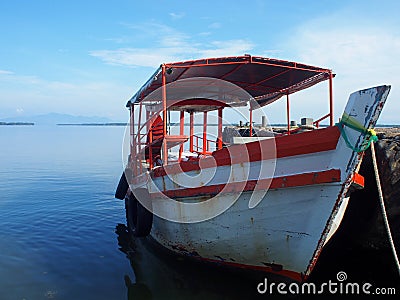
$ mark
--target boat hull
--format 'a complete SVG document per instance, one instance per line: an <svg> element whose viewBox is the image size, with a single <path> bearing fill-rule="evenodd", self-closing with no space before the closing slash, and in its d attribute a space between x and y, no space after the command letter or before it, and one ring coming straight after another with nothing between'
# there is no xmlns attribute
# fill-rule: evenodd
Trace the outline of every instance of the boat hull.
<svg viewBox="0 0 400 300"><path fill-rule="evenodd" d="M173 222L160 218L155 218L151 234L156 241L172 251L204 260L213 261L280 274L298 281L302 280L304 273L317 246L323 230L336 202L336 198L341 188L340 184L333 183L328 185L318 185L269 190L257 207L253 209L248 209L248 202L251 196L251 192L243 192L232 206L222 214L210 220L202 222L185 224ZM233 194L226 194L220 197L233 197Z"/></svg>

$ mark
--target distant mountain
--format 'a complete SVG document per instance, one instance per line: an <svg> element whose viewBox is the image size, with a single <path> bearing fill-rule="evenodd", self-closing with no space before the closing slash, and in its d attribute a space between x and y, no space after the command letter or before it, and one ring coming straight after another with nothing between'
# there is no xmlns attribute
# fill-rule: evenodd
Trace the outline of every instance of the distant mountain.
<svg viewBox="0 0 400 300"><path fill-rule="evenodd" d="M30 116L25 116L9 118L0 119L1 122L32 122L36 125L53 125L62 123L63 124L73 124L96 123L109 123L114 121L110 119L105 117L91 116L76 116L67 114L53 113L46 114Z"/></svg>

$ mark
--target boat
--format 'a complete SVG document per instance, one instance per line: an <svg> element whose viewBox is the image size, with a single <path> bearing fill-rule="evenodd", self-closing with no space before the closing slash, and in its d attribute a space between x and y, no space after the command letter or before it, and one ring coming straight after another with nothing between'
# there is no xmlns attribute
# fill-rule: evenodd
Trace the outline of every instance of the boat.
<svg viewBox="0 0 400 300"><path fill-rule="evenodd" d="M387 85L360 90L351 94L341 118L335 124L333 104L333 81L335 74L329 69L271 58L243 55L243 56L211 58L162 64L127 103L130 119L124 154L124 169L115 196L125 201L127 224L132 236L149 238L171 251L200 261L261 272L282 280L304 282L309 277L323 248L339 227L352 192L365 186L363 178L358 172L364 152L376 138L374 128L391 88ZM327 82L326 105L330 110L318 119L304 118L299 126L290 120L290 106L293 94ZM267 107L278 100L286 101L286 124L278 128L265 124ZM261 115L262 125L254 123ZM234 119L237 123L228 122L229 118Z"/></svg>

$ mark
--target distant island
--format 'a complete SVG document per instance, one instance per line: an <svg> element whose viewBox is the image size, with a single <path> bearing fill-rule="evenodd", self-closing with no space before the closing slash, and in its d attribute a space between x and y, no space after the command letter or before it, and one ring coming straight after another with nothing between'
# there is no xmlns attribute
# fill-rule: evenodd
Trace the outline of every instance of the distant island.
<svg viewBox="0 0 400 300"><path fill-rule="evenodd" d="M0 122L0 125L8 125L12 126L17 125L34 125L34 123L30 122Z"/></svg>
<svg viewBox="0 0 400 300"><path fill-rule="evenodd" d="M112 122L110 123L61 123L55 125L62 126L127 126L127 123Z"/></svg>
<svg viewBox="0 0 400 300"><path fill-rule="evenodd" d="M0 122L9 123L33 123L36 125L45 125L68 124L97 124L116 123L119 121L108 119L110 118L95 116L78 116L66 114L56 113L50 113L46 114L26 116L20 116L0 119Z"/></svg>
<svg viewBox="0 0 400 300"><path fill-rule="evenodd" d="M18 125L27 125L31 126L35 125L43 126L41 125L62 126L127 126L127 122L120 122L120 119L117 120L99 116L79 116L67 114L59 113L48 113L46 114L25 116L19 116L4 118L0 118L0 125L9 125L13 126ZM395 128L400 126L399 124L378 124L374 127L379 128L384 128L391 127ZM276 124L273 123L268 126L288 126L285 124ZM179 122L171 122L170 126L179 126ZM210 123L206 125L208 126L216 127L219 124ZM237 126L234 121L232 124L223 124L223 126L232 125ZM195 126L203 126L203 123L196 123ZM185 123L185 127L190 124ZM259 123L254 125L259 126Z"/></svg>

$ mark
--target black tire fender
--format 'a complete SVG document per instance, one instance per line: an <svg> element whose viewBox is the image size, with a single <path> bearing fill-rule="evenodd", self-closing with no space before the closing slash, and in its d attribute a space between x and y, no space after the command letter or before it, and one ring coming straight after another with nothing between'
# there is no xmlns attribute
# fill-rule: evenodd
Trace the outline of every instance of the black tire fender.
<svg viewBox="0 0 400 300"><path fill-rule="evenodd" d="M125 175L125 172L123 172L119 181L115 194L115 198L122 200L124 199L127 193L129 186L128 182Z"/></svg>
<svg viewBox="0 0 400 300"><path fill-rule="evenodd" d="M138 201L134 194L130 193L130 195L126 197L125 202L127 225L129 232L135 237L143 237L148 236L151 230L153 221L153 216L152 212L142 205L140 201Z"/></svg>

